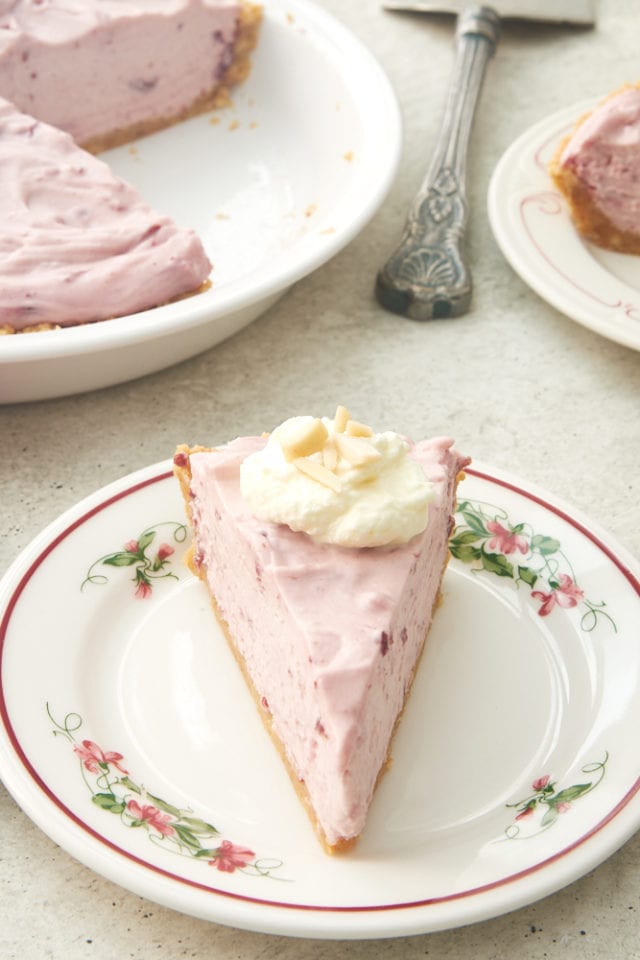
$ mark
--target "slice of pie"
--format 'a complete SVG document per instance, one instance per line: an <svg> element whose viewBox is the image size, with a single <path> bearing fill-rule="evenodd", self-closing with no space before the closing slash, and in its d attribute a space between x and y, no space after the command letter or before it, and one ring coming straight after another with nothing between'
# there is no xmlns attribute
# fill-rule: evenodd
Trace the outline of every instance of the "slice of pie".
<svg viewBox="0 0 640 960"><path fill-rule="evenodd" d="M348 849L362 832L377 782L389 762L391 739L404 707L439 597L448 551L458 481L469 460L456 452L450 439L438 438L414 444L391 432L377 433L351 419L341 406L333 419L296 416L279 427L268 437L242 437L216 449L178 447L173 466L180 483L194 535L189 564L208 587L219 622L243 672L262 716L327 852Z"/></svg>
<svg viewBox="0 0 640 960"><path fill-rule="evenodd" d="M79 148L69 134L18 111L10 102L0 99L0 333L90 322L136 313L199 290L208 279L212 266L195 231L178 227L170 218L154 211L132 187L115 176L105 162Z"/></svg>
<svg viewBox="0 0 640 960"><path fill-rule="evenodd" d="M571 133L564 138L552 160L549 171L554 183L566 199L574 226L585 239L603 248L630 254L640 255L640 84L626 86L610 94L593 110L579 119Z"/></svg>

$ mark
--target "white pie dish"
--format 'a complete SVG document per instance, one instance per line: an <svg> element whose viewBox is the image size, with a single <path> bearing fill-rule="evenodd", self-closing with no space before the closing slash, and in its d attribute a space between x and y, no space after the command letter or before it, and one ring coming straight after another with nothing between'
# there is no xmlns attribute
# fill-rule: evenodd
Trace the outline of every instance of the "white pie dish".
<svg viewBox="0 0 640 960"><path fill-rule="evenodd" d="M374 57L340 22L307 0L300 0L293 15L284 0L266 0L261 34L248 81L235 92L231 108L202 116L103 155L117 174L131 182L154 207L199 232L214 266L211 289L195 296L138 314L89 325L0 338L0 402L7 403L44 399L97 389L155 372L206 350L247 325L280 298L291 285L323 264L351 241L379 208L397 170L402 134L399 107L389 81Z"/></svg>

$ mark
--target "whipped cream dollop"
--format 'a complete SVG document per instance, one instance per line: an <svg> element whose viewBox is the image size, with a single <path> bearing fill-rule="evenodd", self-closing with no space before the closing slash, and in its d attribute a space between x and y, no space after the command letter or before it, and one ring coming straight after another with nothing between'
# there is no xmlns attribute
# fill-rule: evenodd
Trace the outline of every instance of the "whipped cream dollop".
<svg viewBox="0 0 640 960"><path fill-rule="evenodd" d="M345 408L339 406L334 419L299 416L288 419L271 433L264 447L244 460L240 470L241 493L254 516L266 521L285 524L296 532L304 532L316 541L350 547L393 546L406 543L427 526L429 503L433 496L432 487L419 464L410 455L410 444L398 434L390 431L375 433L368 427L353 420Z"/></svg>

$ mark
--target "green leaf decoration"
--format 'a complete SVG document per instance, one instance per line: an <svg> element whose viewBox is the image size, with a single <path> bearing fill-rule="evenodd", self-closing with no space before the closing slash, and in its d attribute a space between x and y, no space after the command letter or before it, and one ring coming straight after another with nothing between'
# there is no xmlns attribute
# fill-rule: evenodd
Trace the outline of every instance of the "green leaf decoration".
<svg viewBox="0 0 640 960"><path fill-rule="evenodd" d="M156 531L148 531L142 535L138 541L139 552L144 553L149 545L151 544L154 539L156 535Z"/></svg>
<svg viewBox="0 0 640 960"><path fill-rule="evenodd" d="M530 542L532 550L536 551L543 555L548 555L553 554L560 550L561 544L557 539L539 534L533 536Z"/></svg>
<svg viewBox="0 0 640 960"><path fill-rule="evenodd" d="M526 583L528 586L533 587L538 579L538 574L530 568L525 566L518 566L518 579Z"/></svg>
<svg viewBox="0 0 640 960"><path fill-rule="evenodd" d="M97 793L92 795L92 802L102 809L113 813L120 814L122 813L125 807L124 801L120 800L112 793Z"/></svg>
<svg viewBox="0 0 640 960"><path fill-rule="evenodd" d="M158 809L175 817L178 819L183 819L182 815L182 811L178 808L166 802L160 798L158 798L149 793L147 795L149 799Z"/></svg>
<svg viewBox="0 0 640 960"><path fill-rule="evenodd" d="M451 544L460 545L475 543L479 538L478 534L469 530L463 530L452 537L450 541Z"/></svg>
<svg viewBox="0 0 640 960"><path fill-rule="evenodd" d="M129 552L120 552L107 557L102 561L104 564L116 567L123 567L130 566L136 563L138 559L137 555Z"/></svg>
<svg viewBox="0 0 640 960"><path fill-rule="evenodd" d="M182 842L187 846L199 850L201 847L201 843L194 835L194 834L180 823L172 823L171 825Z"/></svg>
<svg viewBox="0 0 640 960"><path fill-rule="evenodd" d="M142 791L140 787L135 783L127 776L122 776L124 777L120 777L118 782L126 788L134 792L139 795L141 795Z"/></svg>
<svg viewBox="0 0 640 960"><path fill-rule="evenodd" d="M544 827L550 826L560 816L555 806L550 806L548 810L545 813L541 821L541 826Z"/></svg>
<svg viewBox="0 0 640 960"><path fill-rule="evenodd" d="M193 833L207 836L212 835L218 835L219 831L211 824L200 819L186 816L182 816L181 821L189 826Z"/></svg>
<svg viewBox="0 0 640 960"><path fill-rule="evenodd" d="M493 573L499 576L513 578L514 575L513 566L503 554L490 554L482 553L481 559L483 568L489 572Z"/></svg>
<svg viewBox="0 0 640 960"><path fill-rule="evenodd" d="M489 533L481 517L476 513L468 509L461 508L458 512L460 513L468 527L480 536L485 537L489 535Z"/></svg>
<svg viewBox="0 0 640 960"><path fill-rule="evenodd" d="M450 545L450 549L452 556L466 563L471 563L481 557L482 552L480 548L467 544L459 545L455 544Z"/></svg>
<svg viewBox="0 0 640 960"><path fill-rule="evenodd" d="M563 802L571 802L586 792L592 787L592 783L585 783L581 784L577 784L566 788L560 791L548 801L557 804Z"/></svg>

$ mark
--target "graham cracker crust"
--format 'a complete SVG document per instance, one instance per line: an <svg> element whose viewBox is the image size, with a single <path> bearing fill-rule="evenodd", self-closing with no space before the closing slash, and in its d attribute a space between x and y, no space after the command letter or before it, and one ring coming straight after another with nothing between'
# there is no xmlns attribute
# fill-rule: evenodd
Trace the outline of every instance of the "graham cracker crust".
<svg viewBox="0 0 640 960"><path fill-rule="evenodd" d="M117 319L120 315L116 316L68 324L40 323L17 328L9 324L0 324L0 336L13 335L17 335L88 326L93 324L102 323L111 319ZM212 282L208 279L194 289L175 296L165 303L173 303L196 296L212 287ZM144 313L148 310L155 309L166 304L156 304L138 312Z"/></svg>
<svg viewBox="0 0 640 960"><path fill-rule="evenodd" d="M626 254L640 254L640 236L616 228L594 203L587 189L575 173L552 163L549 172L555 184L568 203L571 219L576 229L584 239L602 248Z"/></svg>

